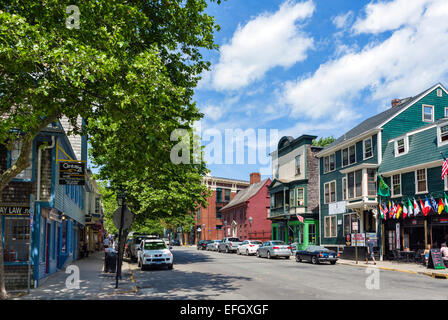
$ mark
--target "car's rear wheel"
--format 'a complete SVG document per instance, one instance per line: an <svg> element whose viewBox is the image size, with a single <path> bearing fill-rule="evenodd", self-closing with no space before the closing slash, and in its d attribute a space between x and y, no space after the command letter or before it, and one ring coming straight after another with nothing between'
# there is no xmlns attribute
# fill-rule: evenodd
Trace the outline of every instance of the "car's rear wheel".
<svg viewBox="0 0 448 320"><path fill-rule="evenodd" d="M249 253L247 248L246 251L246 255L249 256Z"/></svg>
<svg viewBox="0 0 448 320"><path fill-rule="evenodd" d="M267 259L271 259L271 255L269 251L267 253Z"/></svg>
<svg viewBox="0 0 448 320"><path fill-rule="evenodd" d="M318 260L316 256L313 256L311 260L312 264L318 264Z"/></svg>
<svg viewBox="0 0 448 320"><path fill-rule="evenodd" d="M298 256L300 255L297 255L295 256L296 262L301 262L302 261L300 257Z"/></svg>
<svg viewBox="0 0 448 320"><path fill-rule="evenodd" d="M336 261L331 261L329 262L333 265L336 264Z"/></svg>
<svg viewBox="0 0 448 320"><path fill-rule="evenodd" d="M224 252L229 253L229 249L230 248L226 247L226 251Z"/></svg>
<svg viewBox="0 0 448 320"><path fill-rule="evenodd" d="M261 258L259 251L257 249L256 256L259 258Z"/></svg>

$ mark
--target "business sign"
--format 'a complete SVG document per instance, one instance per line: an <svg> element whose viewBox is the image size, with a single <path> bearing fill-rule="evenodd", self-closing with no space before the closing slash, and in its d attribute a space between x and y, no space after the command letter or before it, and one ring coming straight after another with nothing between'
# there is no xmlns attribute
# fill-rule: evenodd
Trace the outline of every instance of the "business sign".
<svg viewBox="0 0 448 320"><path fill-rule="evenodd" d="M352 233L351 236L351 242L352 246L365 246L365 233Z"/></svg>
<svg viewBox="0 0 448 320"><path fill-rule="evenodd" d="M352 230L354 231L358 231L358 223L359 222L355 221L353 222L352 223Z"/></svg>
<svg viewBox="0 0 448 320"><path fill-rule="evenodd" d="M371 244L372 242L374 247L378 247L378 237L376 233L366 233L366 238L369 237Z"/></svg>
<svg viewBox="0 0 448 320"><path fill-rule="evenodd" d="M64 185L68 184L73 185L85 185L85 163L81 162L65 162L61 161L59 164L59 184Z"/></svg>
<svg viewBox="0 0 448 320"><path fill-rule="evenodd" d="M5 205L1 205L0 208L0 215L30 215L30 206L17 206Z"/></svg>
<svg viewBox="0 0 448 320"><path fill-rule="evenodd" d="M346 201L340 201L338 202L330 203L328 206L329 211L329 215L332 215L344 213L346 212Z"/></svg>

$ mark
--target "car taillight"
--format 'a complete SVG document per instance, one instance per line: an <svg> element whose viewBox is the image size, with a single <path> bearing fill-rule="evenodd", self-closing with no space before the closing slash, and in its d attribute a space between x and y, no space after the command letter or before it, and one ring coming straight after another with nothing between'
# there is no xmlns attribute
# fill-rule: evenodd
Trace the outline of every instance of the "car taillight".
<svg viewBox="0 0 448 320"><path fill-rule="evenodd" d="M318 254L321 256L319 257L322 257L322 253Z"/></svg>
<svg viewBox="0 0 448 320"><path fill-rule="evenodd" d="M337 256L340 257L340 253L338 253Z"/></svg>
<svg viewBox="0 0 448 320"><path fill-rule="evenodd" d="M288 245L288 249L291 249L290 245L289 247Z"/></svg>
<svg viewBox="0 0 448 320"><path fill-rule="evenodd" d="M250 247L254 247L256 245L249 245Z"/></svg>
<svg viewBox="0 0 448 320"><path fill-rule="evenodd" d="M230 242L230 246L233 246L233 244L234 243Z"/></svg>
<svg viewBox="0 0 448 320"><path fill-rule="evenodd" d="M279 249L279 247L274 246L273 248L274 250Z"/></svg>

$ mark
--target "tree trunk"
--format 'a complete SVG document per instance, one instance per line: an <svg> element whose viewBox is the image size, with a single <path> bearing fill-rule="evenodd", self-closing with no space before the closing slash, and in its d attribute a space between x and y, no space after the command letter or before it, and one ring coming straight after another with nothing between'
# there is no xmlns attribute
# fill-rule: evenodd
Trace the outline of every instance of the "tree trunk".
<svg viewBox="0 0 448 320"><path fill-rule="evenodd" d="M3 245L2 241L3 237L2 226L2 216L0 216L0 300L4 300L7 299L7 294L5 286L4 275L4 269L3 250ZM0 203L2 202L2 198L1 189L0 192Z"/></svg>

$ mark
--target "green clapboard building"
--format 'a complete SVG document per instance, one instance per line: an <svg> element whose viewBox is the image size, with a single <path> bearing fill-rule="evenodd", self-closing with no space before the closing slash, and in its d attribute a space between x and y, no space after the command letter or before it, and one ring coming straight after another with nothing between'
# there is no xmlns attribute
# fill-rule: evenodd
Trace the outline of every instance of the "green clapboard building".
<svg viewBox="0 0 448 320"><path fill-rule="evenodd" d="M319 225L318 220L319 203L318 190L318 159L316 155L323 147L312 146L312 141L317 137L310 135L303 135L295 139L285 136L280 139L277 150L271 153L273 173L273 180L269 187L270 199L270 207L268 217L271 221L272 229L272 239L285 241L287 243L297 243L297 248L302 249L312 244L318 244Z"/></svg>
<svg viewBox="0 0 448 320"><path fill-rule="evenodd" d="M365 237L370 237L377 245L377 251L382 256L392 258L395 249L415 251L422 250L427 244L438 245L448 237L448 217L446 211L434 213L434 209L427 217L422 214L403 218L403 213L396 219L382 219L379 204L406 206L408 211L410 201L425 202L426 197L439 202L447 188L447 182L441 179L442 152L448 155L448 92L440 83L415 96L403 99L394 99L388 109L364 121L346 133L316 155L320 158L320 232L321 245L339 250L344 258L354 258L355 247L360 259L364 259L365 245ZM390 196L378 196L378 175L381 175L390 189Z"/></svg>

